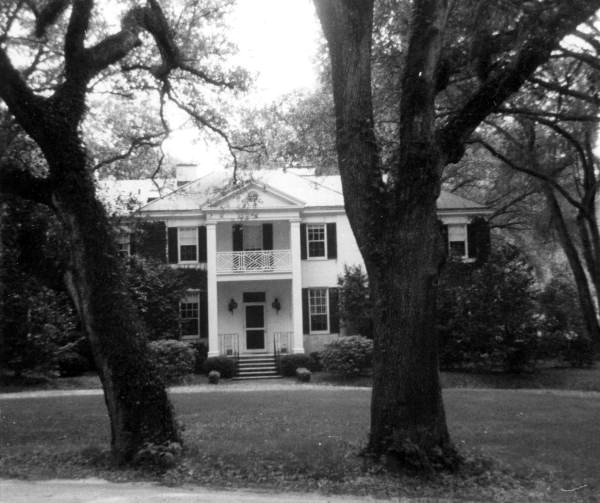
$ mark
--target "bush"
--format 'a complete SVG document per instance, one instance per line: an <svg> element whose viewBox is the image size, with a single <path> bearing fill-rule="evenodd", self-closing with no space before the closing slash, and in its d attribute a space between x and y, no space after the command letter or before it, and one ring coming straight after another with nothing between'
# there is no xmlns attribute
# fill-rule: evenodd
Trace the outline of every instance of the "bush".
<svg viewBox="0 0 600 503"><path fill-rule="evenodd" d="M539 338L544 329L538 311L534 275L532 269L521 254L514 247L506 246L493 253L489 261L479 267L458 262L450 262L441 276L438 297L437 323L440 340L440 363L443 368L511 372L519 372L532 369L536 362Z"/></svg>
<svg viewBox="0 0 600 503"><path fill-rule="evenodd" d="M203 369L204 373L208 374L212 371L218 371L221 377L226 378L230 378L234 377L236 368L235 360L231 358L223 356L218 356L216 357L210 357L205 360L203 364Z"/></svg>
<svg viewBox="0 0 600 503"><path fill-rule="evenodd" d="M289 354L280 357L278 367L279 372L284 376L288 377L292 377L296 376L296 370L301 367L309 368L311 363L311 359L309 355L303 354Z"/></svg>
<svg viewBox="0 0 600 503"><path fill-rule="evenodd" d="M164 340L153 341L149 343L149 348L159 373L167 385L181 383L188 374L192 373L194 366L194 353L191 347L187 344L177 340L168 339Z"/></svg>
<svg viewBox="0 0 600 503"><path fill-rule="evenodd" d="M301 368L296 369L296 376L298 381L303 382L309 382L311 378L312 372L308 369L303 367L299 367Z"/></svg>
<svg viewBox="0 0 600 503"><path fill-rule="evenodd" d="M372 366L373 344L372 340L366 338L361 336L349 336L339 338L327 345L321 355L322 363L325 370L337 374L347 377L357 376L363 374L366 370Z"/></svg>
<svg viewBox="0 0 600 503"><path fill-rule="evenodd" d="M220 371L213 370L208 373L208 382L211 384L218 384L221 376L219 372Z"/></svg>
<svg viewBox="0 0 600 503"><path fill-rule="evenodd" d="M371 302L369 293L368 280L366 274L360 266L344 267L344 275L338 277L338 284L340 287L340 317L343 321L345 325L347 333L352 334L358 334L371 339L373 338L373 326L371 312Z"/></svg>
<svg viewBox="0 0 600 503"><path fill-rule="evenodd" d="M312 372L318 372L323 370L323 364L322 366L321 356L320 352L313 352L309 353L310 363L308 367Z"/></svg>
<svg viewBox="0 0 600 503"><path fill-rule="evenodd" d="M194 373L199 374L203 373L203 365L207 357L208 352L208 348L205 343L201 342L194 342L189 346L193 349L195 357L194 368Z"/></svg>
<svg viewBox="0 0 600 503"><path fill-rule="evenodd" d="M73 377L81 375L90 368L90 364L87 358L76 352L72 351L67 351L58 355L56 361L59 373L61 377Z"/></svg>

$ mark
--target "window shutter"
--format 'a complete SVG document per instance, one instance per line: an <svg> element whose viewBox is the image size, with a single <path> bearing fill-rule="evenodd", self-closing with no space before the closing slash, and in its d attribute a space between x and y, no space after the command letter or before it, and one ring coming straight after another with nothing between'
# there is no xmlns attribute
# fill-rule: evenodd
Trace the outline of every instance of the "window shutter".
<svg viewBox="0 0 600 503"><path fill-rule="evenodd" d="M442 240L444 248L444 253L448 255L449 247L449 238L448 225L444 224L441 220L437 220L438 227L442 237Z"/></svg>
<svg viewBox="0 0 600 503"><path fill-rule="evenodd" d="M207 260L207 235L206 226L198 226L198 261L204 264Z"/></svg>
<svg viewBox="0 0 600 503"><path fill-rule="evenodd" d="M340 332L339 313L339 288L328 288L329 298L329 319L330 333L334 334Z"/></svg>
<svg viewBox="0 0 600 503"><path fill-rule="evenodd" d="M306 224L300 224L300 232L301 254L301 259L306 261L307 257L307 243L306 228Z"/></svg>
<svg viewBox="0 0 600 503"><path fill-rule="evenodd" d="M131 254L136 253L145 258L151 258L162 262L166 262L166 227L164 222L160 221L145 221L139 223L135 232L130 235Z"/></svg>
<svg viewBox="0 0 600 503"><path fill-rule="evenodd" d="M327 231L327 259L337 259L337 242L336 227L336 223L328 223L326 227Z"/></svg>
<svg viewBox="0 0 600 503"><path fill-rule="evenodd" d="M468 254L470 258L475 258L480 263L485 262L489 256L491 244L489 223L483 217L476 217L467 227Z"/></svg>
<svg viewBox="0 0 600 503"><path fill-rule="evenodd" d="M302 288L302 303L303 325L303 334L310 334L310 324L309 315L310 317L309 308L309 297L307 288Z"/></svg>
<svg viewBox="0 0 600 503"><path fill-rule="evenodd" d="M200 324L199 322L200 330L200 338L208 338L208 310L207 291L199 291L199 310Z"/></svg>
<svg viewBox="0 0 600 503"><path fill-rule="evenodd" d="M233 251L242 251L243 249L243 229L241 225L235 224L237 225L233 225Z"/></svg>
<svg viewBox="0 0 600 503"><path fill-rule="evenodd" d="M263 250L273 250L273 223L266 223L262 225L262 230Z"/></svg>
<svg viewBox="0 0 600 503"><path fill-rule="evenodd" d="M168 263L178 263L178 227L168 227Z"/></svg>

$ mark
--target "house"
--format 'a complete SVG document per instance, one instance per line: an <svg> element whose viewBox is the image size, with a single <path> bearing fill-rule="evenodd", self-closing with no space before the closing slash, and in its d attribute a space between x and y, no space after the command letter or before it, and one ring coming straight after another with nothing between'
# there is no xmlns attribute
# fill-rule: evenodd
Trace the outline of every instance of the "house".
<svg viewBox="0 0 600 503"><path fill-rule="evenodd" d="M129 252L143 252L189 272L188 293L180 302L181 335L184 340L201 340L207 344L209 356L224 355L234 356L313 352L343 332L338 315L338 276L344 273L344 266L363 263L346 215L339 176L317 176L277 170L253 171L244 182L232 185L230 173L223 171L212 173L184 184L144 205L137 214L146 222L145 232L135 243L125 236L119 241L122 249ZM449 252L466 260L475 255L474 245L470 241L470 223L488 212L484 206L443 191L438 200L438 215L447 230Z"/></svg>

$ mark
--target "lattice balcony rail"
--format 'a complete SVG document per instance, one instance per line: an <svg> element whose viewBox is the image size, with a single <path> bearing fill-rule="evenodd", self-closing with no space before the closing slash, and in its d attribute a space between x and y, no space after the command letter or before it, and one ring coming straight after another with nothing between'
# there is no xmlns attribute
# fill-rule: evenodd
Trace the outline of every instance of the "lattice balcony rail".
<svg viewBox="0 0 600 503"><path fill-rule="evenodd" d="M291 261L291 250L259 250L255 251L217 252L217 273L236 273L259 272L290 272L292 268Z"/></svg>

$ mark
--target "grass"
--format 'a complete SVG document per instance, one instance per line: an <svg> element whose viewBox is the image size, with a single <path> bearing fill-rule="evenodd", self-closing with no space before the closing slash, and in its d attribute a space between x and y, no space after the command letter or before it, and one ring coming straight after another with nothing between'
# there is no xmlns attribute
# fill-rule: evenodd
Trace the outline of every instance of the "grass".
<svg viewBox="0 0 600 503"><path fill-rule="evenodd" d="M236 486L383 495L453 496L481 501L592 501L600 492L600 438L596 421L600 414L600 396L587 393L451 389L444 392L451 435L463 453L487 456L496 459L496 464L471 467L458 476L440 476L430 480L407 477L393 477L370 465L356 454L367 439L370 391L333 388L285 391L233 391L224 387L209 393L174 394L172 398L179 418L185 426L185 455L180 467L158 477L165 482L188 482L223 487ZM133 479L152 475L111 469L105 454L109 440L108 423L102 397L98 396L0 400L0 476L55 477L101 476L113 479ZM570 493L560 489L578 489Z"/></svg>

